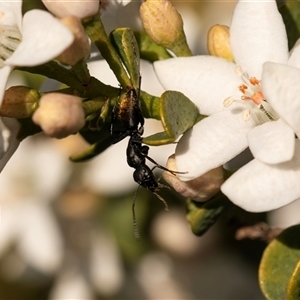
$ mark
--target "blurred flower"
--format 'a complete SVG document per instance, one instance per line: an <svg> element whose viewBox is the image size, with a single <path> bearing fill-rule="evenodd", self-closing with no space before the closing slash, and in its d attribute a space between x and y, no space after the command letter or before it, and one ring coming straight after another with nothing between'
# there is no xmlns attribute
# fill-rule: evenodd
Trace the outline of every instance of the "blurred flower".
<svg viewBox="0 0 300 300"><path fill-rule="evenodd" d="M1 144L0 151L1 154L0 159L0 172L1 172L7 163L18 147L20 142L17 137L19 132L20 126L19 122L15 119L1 117L0 122L2 125L2 133L0 137L0 146Z"/></svg>
<svg viewBox="0 0 300 300"><path fill-rule="evenodd" d="M68 135L77 133L85 124L85 116L84 111L82 106L82 102L80 98L76 96L59 93L50 93L43 95L39 103L39 107L37 109L34 113L32 119L36 124L40 125L43 130L45 134L51 137L62 138L67 137Z"/></svg>
<svg viewBox="0 0 300 300"><path fill-rule="evenodd" d="M185 58L177 58L156 62L154 64L156 73L160 81L165 88L178 90L186 94L198 107L201 114L209 116L198 123L181 138L176 149L176 164L179 169L189 170L189 179L182 175L178 175L183 181L200 176L208 171L224 164L247 148L250 143L247 139L247 133L256 126L268 121L278 119L278 115L274 111L264 96L266 91L262 89L260 82L262 74L263 63L269 60L275 62L288 63L288 51L285 27L275 1L262 2L250 1L239 1L235 9L230 30L230 44L236 64L221 58L208 56L200 56ZM285 126L284 122L271 122L274 131ZM224 112L224 99L226 104L231 104ZM277 161L287 159L283 157L277 156ZM293 148L294 140L286 147ZM292 133L291 128L286 129ZM243 71L249 72L250 76ZM264 83L269 79L265 78Z"/></svg>
<svg viewBox="0 0 300 300"><path fill-rule="evenodd" d="M100 1L98 0L87 0L83 1L65 0L64 1L58 0L42 0L42 1L48 10L52 13L58 17L62 18L65 17L72 15L77 17L81 19L88 17L93 16L98 13L99 9Z"/></svg>
<svg viewBox="0 0 300 300"><path fill-rule="evenodd" d="M32 140L28 139L22 143L21 150L17 152L4 171L0 179L1 190L0 193L1 215L0 238L0 256L3 256L10 247L15 247L25 265L28 265L47 275L53 275L60 267L63 257L63 244L62 237L52 210L49 204L50 201L55 198L66 181L66 159L55 150L51 142L40 141L36 140L33 144Z"/></svg>

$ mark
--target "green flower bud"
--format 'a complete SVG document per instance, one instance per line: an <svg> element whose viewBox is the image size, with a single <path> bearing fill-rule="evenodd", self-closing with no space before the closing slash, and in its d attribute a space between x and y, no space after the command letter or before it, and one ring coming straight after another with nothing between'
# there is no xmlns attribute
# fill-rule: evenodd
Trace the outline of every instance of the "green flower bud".
<svg viewBox="0 0 300 300"><path fill-rule="evenodd" d="M90 43L83 27L81 23L80 19L74 16L70 16L60 20L74 35L74 40L72 44L63 52L56 58L59 62L65 65L73 66L82 60L87 59L90 53Z"/></svg>
<svg viewBox="0 0 300 300"><path fill-rule="evenodd" d="M38 104L38 102L41 96L38 91L24 86L13 86L8 89L5 92L0 110L0 116L14 118L19 119L29 117L33 114Z"/></svg>
<svg viewBox="0 0 300 300"><path fill-rule="evenodd" d="M188 47L186 43L186 39L185 34L183 28L183 21L181 16L174 7L168 0L147 0L141 5L140 10L140 14L144 28L149 37L157 44L169 49L179 56L187 56L191 55L190 49Z"/></svg>
<svg viewBox="0 0 300 300"><path fill-rule="evenodd" d="M82 107L82 102L80 98L76 96L59 93L48 93L43 96L40 101L38 109L35 112L32 118L33 122L40 126L46 135L57 138L63 138L69 135L74 134L80 130L85 124L85 116L84 111Z"/></svg>

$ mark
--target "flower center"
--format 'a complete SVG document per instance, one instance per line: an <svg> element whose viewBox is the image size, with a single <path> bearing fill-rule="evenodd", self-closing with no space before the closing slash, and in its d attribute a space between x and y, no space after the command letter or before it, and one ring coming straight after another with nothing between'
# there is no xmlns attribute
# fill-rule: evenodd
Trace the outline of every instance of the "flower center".
<svg viewBox="0 0 300 300"><path fill-rule="evenodd" d="M239 99L234 99L233 97L229 97L224 100L224 106L226 107L230 106L234 101L241 104L246 107L242 112L243 120L248 121L250 117L259 125L269 121L273 121L279 119L279 117L269 104L267 102L263 94L261 83L256 77L251 77L246 73L238 66L235 71L237 75L241 78L244 83L238 86L238 90L243 94Z"/></svg>
<svg viewBox="0 0 300 300"><path fill-rule="evenodd" d="M22 37L22 36L17 26L7 25L3 25L3 23L0 27L0 67L1 69L4 65L4 61L12 55L12 54L18 46L21 41Z"/></svg>

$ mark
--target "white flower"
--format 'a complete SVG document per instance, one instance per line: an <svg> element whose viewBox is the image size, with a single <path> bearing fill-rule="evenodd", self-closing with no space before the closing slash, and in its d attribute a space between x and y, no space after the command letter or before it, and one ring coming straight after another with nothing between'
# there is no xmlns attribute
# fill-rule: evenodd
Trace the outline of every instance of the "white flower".
<svg viewBox="0 0 300 300"><path fill-rule="evenodd" d="M42 64L56 57L73 42L73 36L69 30L50 14L41 10L30 10L22 17L21 9L22 1L0 1L0 10L1 16L0 20L1 36L0 61L0 106L3 97L8 77L12 70L17 66L33 66ZM6 150L3 144L8 143L8 136L4 135L7 129L0 121L1 140L0 145L0 157ZM10 158L6 154L6 159Z"/></svg>
<svg viewBox="0 0 300 300"><path fill-rule="evenodd" d="M248 211L258 212L272 210L288 204L300 198L300 190L299 186L300 176L300 144L299 139L295 139L294 132L299 138L300 130L299 114L300 114L299 96L300 90L298 83L300 80L300 70L286 65L270 63L266 63L263 71L262 80L263 85L266 91L265 94L268 100L274 109L279 112L281 117L277 122L283 122L283 118L287 124L282 131L270 126L273 122L263 124L269 131L259 132L262 126L258 126L247 135L255 135L255 139L250 140L253 142L252 151L255 155L254 159L239 170L226 181L221 188L222 192L230 198L234 203ZM283 162L277 163L280 157L286 158ZM286 128L293 128L293 130L287 130ZM293 143L293 148L289 147Z"/></svg>
<svg viewBox="0 0 300 300"><path fill-rule="evenodd" d="M228 62L224 59L204 56L200 57L182 58L159 62L155 66L159 78L166 89L177 89L183 92L197 104L201 113L209 116L184 135L176 148L176 163L179 170L184 168L189 170L189 175L194 178L211 169L227 162L249 146L255 159L240 170L224 183L221 189L234 203L249 211L267 211L287 204L300 197L300 192L296 186L300 179L297 164L297 153L298 143L293 135L300 135L299 110L299 92L298 83L300 79L300 70L291 66L300 67L299 47L297 43L289 58L284 24L274 1L263 2L247 1L239 1L235 9L230 31L230 42L236 64ZM185 69L188 76L181 78L169 74L182 74ZM224 103L231 106L226 108L222 107ZM182 180L189 180L181 175Z"/></svg>
<svg viewBox="0 0 300 300"><path fill-rule="evenodd" d="M10 247L14 246L25 265L29 265L35 268L41 272L50 275L57 271L62 262L64 253L62 237L56 220L51 209L49 202L57 197L65 183L68 177L66 173L68 162L63 153L59 153L51 141L33 140L29 138L22 143L21 148L12 159L0 178L1 189L0 194L0 257L2 257Z"/></svg>
<svg viewBox="0 0 300 300"><path fill-rule="evenodd" d="M160 81L165 88L179 90L188 96L198 107L201 113L210 116L197 124L181 138L176 149L176 163L179 170L189 170L188 175L180 175L181 180L188 180L198 177L210 170L224 164L248 147L247 133L253 128L269 120L267 115L272 115L276 119L275 113L265 101L258 103L263 99L264 89L262 92L259 80L261 79L263 63L269 61L280 63L288 63L288 53L287 40L284 23L277 9L275 1L261 2L250 1L246 2L239 1L235 9L230 31L232 49L236 64L229 62L224 59L210 56L200 56L184 58L177 58L156 62L155 69ZM285 126L284 122L276 123L272 121L272 126ZM228 107L224 107L224 103L234 102ZM261 105L269 114L264 114ZM241 101L242 96L249 101ZM250 78L245 72L254 78ZM241 66L242 70L236 66Z"/></svg>

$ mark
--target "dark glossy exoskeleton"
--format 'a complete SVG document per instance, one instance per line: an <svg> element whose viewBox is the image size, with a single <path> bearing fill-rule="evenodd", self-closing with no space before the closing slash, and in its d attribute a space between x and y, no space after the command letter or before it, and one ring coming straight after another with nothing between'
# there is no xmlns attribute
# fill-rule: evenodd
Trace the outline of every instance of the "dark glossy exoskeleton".
<svg viewBox="0 0 300 300"><path fill-rule="evenodd" d="M140 88L137 90L132 87L127 87L127 90L125 94L121 96L118 102L114 107L112 115L111 126L111 139L112 145L120 141L126 137L132 135L132 133L137 133L142 136L144 129L144 118L141 111L140 106L140 94L139 92Z"/></svg>
<svg viewBox="0 0 300 300"><path fill-rule="evenodd" d="M156 167L174 174L181 172L172 171L160 165L148 156L149 148L148 146L142 144L142 137L144 130L144 118L141 111L140 102L140 92L141 78L140 76L139 89L137 90L132 87L127 87L126 93L120 97L119 101L115 106L112 113L111 124L111 142L114 144L122 140L129 135L129 140L126 152L128 165L135 169L133 176L134 180L141 186L149 190L153 193L164 203L166 210L169 209L166 202L157 192L162 188L166 186L158 182L153 173L153 171ZM139 236L137 228L135 213L135 206L136 194L135 194L132 206L134 229L134 233L137 239ZM151 170L146 163L146 159L152 162L154 166Z"/></svg>

